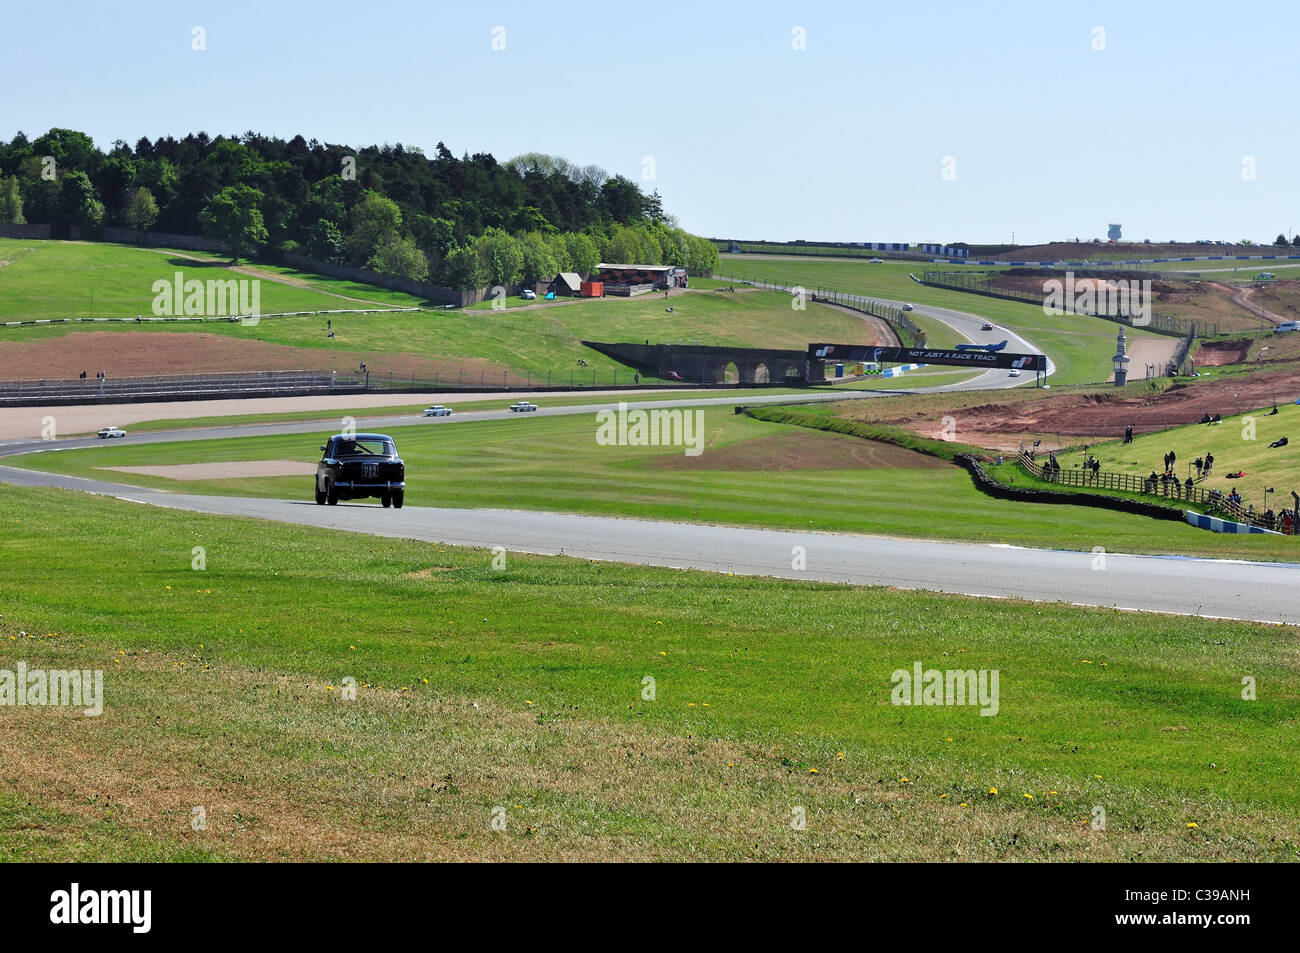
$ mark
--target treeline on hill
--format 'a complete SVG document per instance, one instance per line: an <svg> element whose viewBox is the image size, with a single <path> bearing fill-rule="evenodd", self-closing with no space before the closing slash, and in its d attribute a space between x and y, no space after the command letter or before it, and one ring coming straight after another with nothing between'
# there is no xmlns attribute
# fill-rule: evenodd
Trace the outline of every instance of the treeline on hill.
<svg viewBox="0 0 1300 953"><path fill-rule="evenodd" d="M105 226L166 233L200 234L226 242L237 257L261 254L275 261L295 251L323 261L368 268L381 274L438 283L461 289L543 280L562 270L587 274L600 262L683 265L693 274L710 274L719 263L714 245L677 227L656 191L646 196L635 182L593 166L578 167L560 157L530 153L500 164L490 153L457 158L440 142L433 157L399 144L354 149L295 137L289 141L248 133L241 137L141 138L133 148L119 139L105 155L84 132L54 128L33 141L19 132L8 144L0 140L0 223L50 224L57 237L76 225L85 237L98 237Z"/></svg>

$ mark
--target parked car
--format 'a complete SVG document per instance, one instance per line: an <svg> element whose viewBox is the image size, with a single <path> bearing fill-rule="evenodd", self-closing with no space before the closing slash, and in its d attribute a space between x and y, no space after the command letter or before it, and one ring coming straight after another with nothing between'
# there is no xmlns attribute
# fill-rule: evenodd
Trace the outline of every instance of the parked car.
<svg viewBox="0 0 1300 953"><path fill-rule="evenodd" d="M523 289L520 294L521 298L528 300L535 300L536 294L534 290L530 289Z"/></svg>
<svg viewBox="0 0 1300 953"><path fill-rule="evenodd" d="M904 303L901 310L908 311L913 311L913 305L909 303Z"/></svg>
<svg viewBox="0 0 1300 953"><path fill-rule="evenodd" d="M1274 330L1274 333L1280 333L1300 331L1300 322L1292 321L1278 323ZM104 434L101 431L101 436Z"/></svg>
<svg viewBox="0 0 1300 953"><path fill-rule="evenodd" d="M989 322L984 322L981 326L981 331L989 331L994 330L994 325Z"/></svg>
<svg viewBox="0 0 1300 953"><path fill-rule="evenodd" d="M386 434L337 434L321 447L322 455L315 478L315 503L335 505L340 501L367 498L379 498L383 507L401 508L404 504L405 476L404 463L397 453L393 439Z"/></svg>
<svg viewBox="0 0 1300 953"><path fill-rule="evenodd" d="M101 429L96 435L101 439L124 438L127 432L115 426L112 426Z"/></svg>
<svg viewBox="0 0 1300 953"><path fill-rule="evenodd" d="M538 410L538 405L532 403L528 401L520 401L510 405L509 410L512 412L534 412Z"/></svg>
<svg viewBox="0 0 1300 953"><path fill-rule="evenodd" d="M423 411L423 416L429 417L450 416L452 413L451 409L441 405L434 405L427 408Z"/></svg>

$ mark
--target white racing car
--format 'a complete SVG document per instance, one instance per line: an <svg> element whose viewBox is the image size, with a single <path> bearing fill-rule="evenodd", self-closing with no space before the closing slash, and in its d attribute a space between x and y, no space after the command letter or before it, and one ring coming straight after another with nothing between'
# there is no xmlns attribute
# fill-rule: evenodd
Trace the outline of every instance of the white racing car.
<svg viewBox="0 0 1300 953"><path fill-rule="evenodd" d="M96 435L101 439L124 438L127 432L115 426L112 426L101 429Z"/></svg>

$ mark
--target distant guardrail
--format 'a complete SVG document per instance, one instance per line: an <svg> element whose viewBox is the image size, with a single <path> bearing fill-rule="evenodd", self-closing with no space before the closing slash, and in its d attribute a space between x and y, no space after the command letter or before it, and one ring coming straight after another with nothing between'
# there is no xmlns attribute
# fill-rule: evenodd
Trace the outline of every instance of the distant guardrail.
<svg viewBox="0 0 1300 953"><path fill-rule="evenodd" d="M987 284L987 272L957 272L925 269L920 279L921 283L928 286L1032 304L1043 307L1045 295L1019 289L994 287ZM1184 336L1190 333L1202 337L1218 334L1218 323L1187 321L1152 312L1149 317L1149 323L1140 326L1152 332L1169 335ZM1134 327L1132 317L1106 313L1095 309L1078 313Z"/></svg>
<svg viewBox="0 0 1300 953"><path fill-rule="evenodd" d="M768 290L775 290L794 295L801 290L813 301L828 303L850 308L881 319L891 326L903 347L925 346L926 332L912 321L903 310L868 297L845 293L825 288L808 288L801 286L788 286L761 279L750 279L730 276L712 275L713 280L733 282Z"/></svg>
<svg viewBox="0 0 1300 953"><path fill-rule="evenodd" d="M204 316L146 316L142 314L135 317L106 317L72 316L52 318L10 320L0 323L0 327L8 327L78 323L119 323L142 324L165 323L248 323L264 319L297 316L322 316L371 314L411 313L426 310L418 307L384 309L344 309L312 311L279 312L244 316L236 315Z"/></svg>

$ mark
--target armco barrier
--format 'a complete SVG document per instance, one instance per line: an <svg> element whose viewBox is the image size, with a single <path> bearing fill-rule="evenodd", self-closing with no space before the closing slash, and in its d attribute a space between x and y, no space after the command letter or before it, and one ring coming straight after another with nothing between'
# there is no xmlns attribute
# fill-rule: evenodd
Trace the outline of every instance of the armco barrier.
<svg viewBox="0 0 1300 953"><path fill-rule="evenodd" d="M1192 511L1185 511L1186 520L1190 526L1220 533L1239 534L1260 534L1283 535L1272 530L1210 516Z"/></svg>

